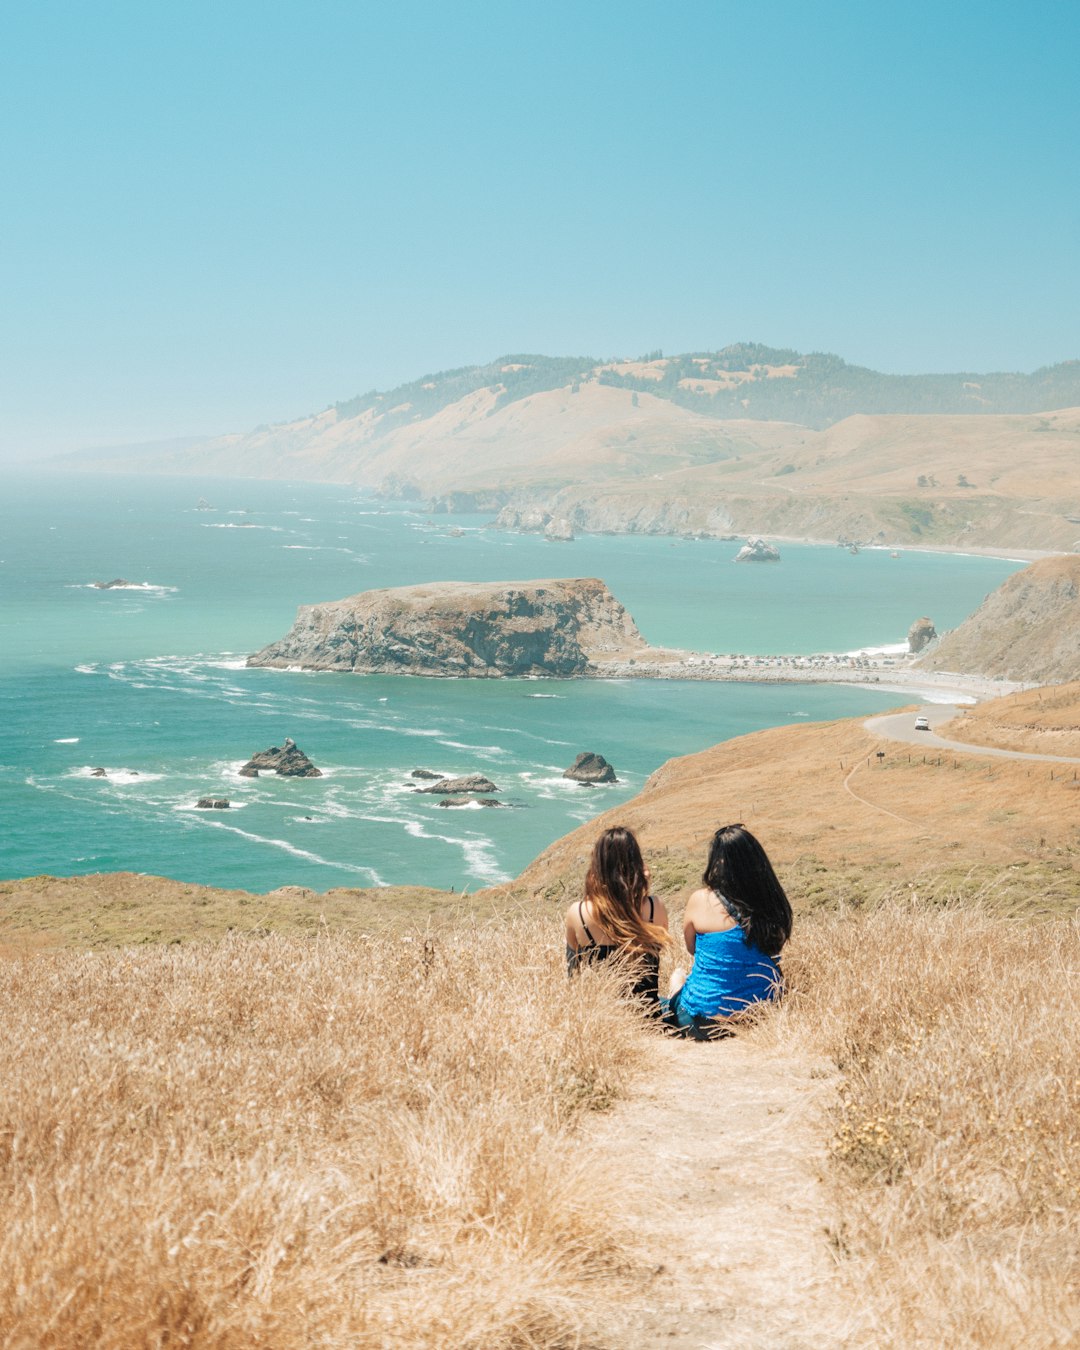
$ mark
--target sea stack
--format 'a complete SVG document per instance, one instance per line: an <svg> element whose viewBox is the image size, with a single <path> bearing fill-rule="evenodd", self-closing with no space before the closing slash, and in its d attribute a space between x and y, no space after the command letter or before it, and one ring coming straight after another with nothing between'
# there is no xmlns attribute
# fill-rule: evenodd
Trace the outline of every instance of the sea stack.
<svg viewBox="0 0 1080 1350"><path fill-rule="evenodd" d="M272 771L281 776L296 777L316 777L323 776L321 772L291 738L286 738L282 747L273 746L265 751L256 753L239 771L242 777L258 777L260 770Z"/></svg>
<svg viewBox="0 0 1080 1350"><path fill-rule="evenodd" d="M489 583L444 582L365 592L339 601L300 607L290 633L248 658L248 665L360 673L401 673L446 677L557 676L566 678L588 674L595 660L632 655L646 646L631 616L600 579L587 578Z"/></svg>
<svg viewBox="0 0 1080 1350"><path fill-rule="evenodd" d="M592 784L601 783L614 783L618 781L612 766L602 755L591 752L583 752L578 754L573 765L564 771L563 777L582 783Z"/></svg>
<svg viewBox="0 0 1080 1350"><path fill-rule="evenodd" d="M735 562L771 562L780 560L780 554L777 548L759 537L750 537L734 558Z"/></svg>

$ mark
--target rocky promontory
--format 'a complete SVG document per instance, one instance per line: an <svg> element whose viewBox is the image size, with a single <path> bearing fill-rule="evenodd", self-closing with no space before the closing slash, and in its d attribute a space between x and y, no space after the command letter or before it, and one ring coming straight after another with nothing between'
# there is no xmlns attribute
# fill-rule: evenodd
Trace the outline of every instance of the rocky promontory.
<svg viewBox="0 0 1080 1350"><path fill-rule="evenodd" d="M481 677L544 675L570 677L588 674L595 661L633 655L647 646L629 613L598 578L488 583L442 582L365 592L337 601L300 607L290 633L247 659L250 666L372 673Z"/></svg>
<svg viewBox="0 0 1080 1350"><path fill-rule="evenodd" d="M917 663L920 668L938 671L957 671L1014 681L1056 683L1074 680L1080 667L1080 555L1074 554L1043 559L1013 574L984 600L983 604L958 627L930 644Z"/></svg>

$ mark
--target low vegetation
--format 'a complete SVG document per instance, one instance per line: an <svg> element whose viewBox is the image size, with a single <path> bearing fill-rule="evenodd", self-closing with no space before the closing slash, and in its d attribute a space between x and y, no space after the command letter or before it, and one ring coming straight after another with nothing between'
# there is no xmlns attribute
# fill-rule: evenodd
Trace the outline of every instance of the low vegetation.
<svg viewBox="0 0 1080 1350"><path fill-rule="evenodd" d="M604 980L567 982L547 926L532 919L461 940L233 937L212 945L103 952L38 953L0 964L0 1080L0 1345L5 1347L264 1346L527 1347L572 1345L601 1277L613 1275L623 1258L611 1167L564 1143L582 1113L611 1105L642 1058L640 1036Z"/></svg>
<svg viewBox="0 0 1080 1350"><path fill-rule="evenodd" d="M1080 924L1076 918L1033 923L1007 918L959 893L944 909L892 898L868 913L824 912L802 926L786 966L792 995L778 1015L749 1034L828 1055L844 1073L832 1121L833 1182L840 1217L829 1234L854 1307L853 1340L872 1345L973 1347L1076 1345L1080 1334L1080 1010L1077 977Z"/></svg>

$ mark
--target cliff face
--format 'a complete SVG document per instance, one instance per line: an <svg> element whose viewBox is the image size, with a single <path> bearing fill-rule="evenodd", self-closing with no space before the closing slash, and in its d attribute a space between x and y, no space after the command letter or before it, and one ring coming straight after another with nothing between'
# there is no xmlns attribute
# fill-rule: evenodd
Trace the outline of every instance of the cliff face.
<svg viewBox="0 0 1080 1350"><path fill-rule="evenodd" d="M339 601L300 607L289 634L247 659L250 666L378 673L482 677L545 675L568 677L584 674L595 658L639 651L646 646L630 615L599 579L575 579L496 583L445 582L366 592Z"/></svg>
<svg viewBox="0 0 1080 1350"><path fill-rule="evenodd" d="M925 669L961 671L1012 680L1060 683L1075 679L1080 666L1080 554L1044 559L1011 576L958 628L940 638L916 664Z"/></svg>

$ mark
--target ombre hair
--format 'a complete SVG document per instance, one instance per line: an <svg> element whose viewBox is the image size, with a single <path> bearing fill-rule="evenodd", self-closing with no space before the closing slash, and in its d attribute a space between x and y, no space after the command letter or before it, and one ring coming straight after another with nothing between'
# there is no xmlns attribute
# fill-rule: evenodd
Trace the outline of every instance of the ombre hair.
<svg viewBox="0 0 1080 1350"><path fill-rule="evenodd" d="M630 830L621 826L604 830L595 843L585 883L585 898L591 905L598 924L610 935L616 944L632 954L655 953L672 940L665 928L645 920L640 913L640 906L649 894L648 880L638 841Z"/></svg>
<svg viewBox="0 0 1080 1350"><path fill-rule="evenodd" d="M703 879L704 884L727 901L729 910L744 932L748 941L770 956L777 956L791 935L793 919L790 903L761 844L741 823L719 828L713 837Z"/></svg>

